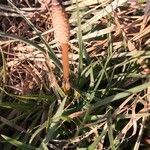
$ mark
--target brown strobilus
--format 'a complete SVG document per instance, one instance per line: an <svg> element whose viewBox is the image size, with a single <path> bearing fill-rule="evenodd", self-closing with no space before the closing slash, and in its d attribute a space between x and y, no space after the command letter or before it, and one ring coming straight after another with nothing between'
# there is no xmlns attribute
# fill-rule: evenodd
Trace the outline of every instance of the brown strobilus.
<svg viewBox="0 0 150 150"><path fill-rule="evenodd" d="M54 36L56 40L60 43L60 45L62 53L62 57L63 75L63 88L66 93L69 91L71 86L70 87L69 74L69 53L70 47L69 43L70 33L70 28L68 18L66 13L64 9L59 0L51 0L51 7L52 19L52 23L54 30Z"/></svg>

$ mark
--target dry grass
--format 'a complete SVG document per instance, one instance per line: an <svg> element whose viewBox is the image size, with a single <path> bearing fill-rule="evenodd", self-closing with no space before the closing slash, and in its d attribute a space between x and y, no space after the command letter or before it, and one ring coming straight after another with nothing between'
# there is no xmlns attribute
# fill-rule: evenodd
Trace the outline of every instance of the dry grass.
<svg viewBox="0 0 150 150"><path fill-rule="evenodd" d="M66 0L62 2L66 11L70 18L69 21L71 29L69 61L70 65L70 78L72 90L66 95L61 87L63 78L61 60L62 54L58 43L54 37L51 13L51 0L45 0L31 1L29 0L19 0L12 3L4 1L0 3L0 42L1 70L0 83L1 87L0 112L0 135L0 147L8 149L14 149L13 145L22 149L33 149L37 148L44 149L86 149L91 150L98 149L145 149L149 147L149 133L150 91L149 86L150 64L149 60L150 54L150 1L145 2L141 1L137 2L124 0L99 0L101 1L93 0Z"/></svg>

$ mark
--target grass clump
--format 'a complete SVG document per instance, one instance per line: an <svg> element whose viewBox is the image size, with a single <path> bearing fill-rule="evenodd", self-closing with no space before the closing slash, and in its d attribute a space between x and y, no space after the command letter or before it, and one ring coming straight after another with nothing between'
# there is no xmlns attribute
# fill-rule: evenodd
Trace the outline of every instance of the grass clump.
<svg viewBox="0 0 150 150"><path fill-rule="evenodd" d="M0 54L1 58L0 67L0 123L0 147L3 149L42 149L46 150L51 149L85 149L89 150L102 149L145 149L149 147L149 110L150 106L149 95L150 76L149 63L150 50L149 42L150 35L149 14L149 1L141 1L135 2L124 0L116 0L112 1L108 0L99 1L95 0L91 1L86 0L66 0L61 2L65 10L69 17L70 29L70 45L71 49L69 53L70 75L71 88L70 92L66 94L63 90L62 85L63 76L61 59L62 55L59 45L54 38L51 14L51 3L48 1L25 1L13 2L9 1L0 3L2 7L0 31Z"/></svg>

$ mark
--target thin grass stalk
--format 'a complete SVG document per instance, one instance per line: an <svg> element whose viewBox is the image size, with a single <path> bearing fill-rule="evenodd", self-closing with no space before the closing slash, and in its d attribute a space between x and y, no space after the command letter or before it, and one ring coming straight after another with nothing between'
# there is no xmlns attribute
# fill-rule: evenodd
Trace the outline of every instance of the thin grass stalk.
<svg viewBox="0 0 150 150"><path fill-rule="evenodd" d="M144 116L142 119L142 121L141 125L137 139L137 141L136 142L133 150L139 150L140 145L143 133L144 128L146 121L147 117Z"/></svg>
<svg viewBox="0 0 150 150"><path fill-rule="evenodd" d="M110 111L112 110L109 110L108 115L107 124L108 132L108 136L110 144L112 150L116 150L114 142L113 131L112 119L111 112Z"/></svg>
<svg viewBox="0 0 150 150"><path fill-rule="evenodd" d="M78 70L79 68L78 74L80 79L80 75L83 68L83 42L82 38L81 25L80 12L78 4L78 0L76 0L77 12L77 19L78 29L77 33L79 48L79 65Z"/></svg>

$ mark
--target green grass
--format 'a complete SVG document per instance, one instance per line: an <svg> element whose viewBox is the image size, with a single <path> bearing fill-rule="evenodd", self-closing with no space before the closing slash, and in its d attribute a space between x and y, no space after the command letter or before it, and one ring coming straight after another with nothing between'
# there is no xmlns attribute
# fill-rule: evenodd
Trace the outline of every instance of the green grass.
<svg viewBox="0 0 150 150"><path fill-rule="evenodd" d="M71 17L70 22L72 25L71 31L72 35L70 41L73 46L71 52L72 57L70 61L72 89L66 96L61 87L62 75L60 56L61 52L57 51L55 41L47 41L45 37L33 23L10 1L9 2L26 22L32 31L32 39L27 37L23 37L2 31L0 31L0 35L1 39L0 43L1 49L0 54L2 58L0 70L0 87L1 94L0 101L0 147L7 150L12 149L31 149L42 150L55 149L59 150L64 149L92 150L101 149L132 149L136 150L148 147L144 140L149 137L146 133L150 130L148 126L149 120L149 88L150 82L148 73L143 73L144 67L150 56L149 45L145 44L150 34L147 34L140 39L143 45L140 45L138 40L134 40L134 35L139 33L139 23L129 18L127 13L132 10L137 13L136 9L127 8L126 1L118 0L118 5L116 0L100 3L95 0L91 1L76 1L71 2L73 3L65 8L72 16L76 16L75 18ZM13 72L17 76L13 71L19 69L20 65L26 73L31 75L36 78L27 78L29 81L34 79L38 89L31 93L15 94L10 87L11 80L15 80L15 76L11 76ZM16 65L9 66L9 62L7 58L9 55L5 50L5 42L9 44L13 50L17 44L23 44L23 47L28 46L41 55L32 59L35 55L27 51L21 51L22 55L29 54L28 58L20 58L16 59L20 51L19 48L14 52L16 57L12 57L12 61L17 60ZM120 28L116 24L115 16L113 16L113 10L118 7L125 17L123 18L117 10L116 12L121 24L125 30L127 25L123 23L127 20L131 22L136 22L137 27L134 34L129 29L124 33L120 32L119 35L116 35ZM138 50L129 51L128 39L135 44ZM16 81L24 82L24 76L20 73ZM43 72L35 65L39 60L43 67ZM99 48L94 48L94 43L98 44ZM142 13L138 16L140 18L144 12L144 8ZM109 30L115 25L115 30ZM107 32L101 32L105 28ZM126 19L124 22L119 18ZM13 38L15 41L8 41ZM99 32L100 35L94 34ZM35 37L39 37L38 41ZM32 68L30 73L28 70Z"/></svg>

